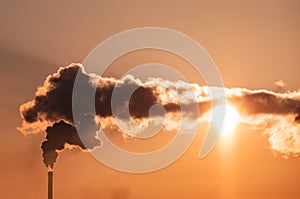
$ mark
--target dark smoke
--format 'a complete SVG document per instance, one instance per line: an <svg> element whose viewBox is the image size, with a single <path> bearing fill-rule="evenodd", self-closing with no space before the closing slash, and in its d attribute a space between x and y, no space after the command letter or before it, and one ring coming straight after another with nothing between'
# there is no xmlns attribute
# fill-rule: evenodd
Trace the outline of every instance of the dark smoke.
<svg viewBox="0 0 300 199"><path fill-rule="evenodd" d="M47 133L46 140L43 142L41 147L43 151L43 155L42 153L44 164L48 167L53 168L54 164L56 161L58 154L57 152L62 150L64 149L66 144L68 144L74 146L79 146L82 150L91 149L101 144L100 140L95 138L95 132L100 129L96 128L85 131L86 135L85 134L87 140L89 140L88 144L84 145L82 141L77 132L75 127L63 121L54 124L53 126L47 127L46 132Z"/></svg>
<svg viewBox="0 0 300 199"><path fill-rule="evenodd" d="M200 116L211 109L211 102L208 98L207 88L196 85L199 92L198 99L188 99L180 104L175 101L169 100L174 98L171 93L177 93L178 97L186 96L190 96L191 88L188 83L180 83L165 81L163 85L169 85L168 88L160 88L157 82L163 81L159 79L155 83L151 84L151 80L145 84L138 83L133 77L127 77L127 79L117 80L113 78L107 78L99 77L95 83L95 76L86 74L81 64L72 64L66 67L62 67L55 73L48 76L41 87L39 87L33 100L20 106L20 113L23 120L22 127L18 129L25 133L32 131L45 131L45 125L49 126L46 130L47 136L41 147L43 151L44 164L48 167L53 168L55 162L59 151L63 150L66 144L79 147L83 150L89 150L101 145L101 141L97 137L97 132L101 129L92 115L91 117L92 110L89 110L85 99L86 93L96 90L95 97L95 110L98 117L104 118L112 116L112 94L117 90L120 94L115 101L114 108L117 110L121 110L125 107L129 108L130 116L141 119L149 117L149 110L152 105L156 104L160 104L165 108L166 112L179 112L185 110L190 119L194 120L199 117L199 113L195 110L195 106L200 108ZM299 93L277 93L261 90L257 91L235 88L237 89L225 89L227 96L226 100L237 108L240 113L247 115L272 114L282 115L293 114L296 122L300 122L300 97ZM81 93L78 100L74 102L82 109L80 117L80 123L74 124L72 109L72 98L74 82L78 74L81 81ZM133 90L134 91L128 103L126 94ZM122 118L127 116L121 113L116 116ZM79 135L76 128L85 133ZM162 99L162 93L166 99Z"/></svg>
<svg viewBox="0 0 300 199"><path fill-rule="evenodd" d="M66 144L77 146L84 150L88 149L92 149L97 146L100 146L101 142L96 137L96 132L101 128L95 123L95 118L86 116L90 114L89 110L85 109L84 99L79 99L78 102L84 111L80 117L81 119L80 124L76 124L77 128L86 133L79 136L76 130L72 114L72 94L74 82L77 74L81 78L82 96L86 96L84 92L92 91L94 85L90 76L86 74L80 64L73 64L69 66L60 68L57 73L48 76L42 86L38 88L34 100L21 106L20 109L21 116L23 119L23 126L45 121L54 124L46 129L47 134L46 139L42 144L44 162L47 167L53 168L55 162L59 151L63 150ZM149 108L157 102L156 97L153 93L151 88L138 85L133 81L127 81L117 84L116 80L107 78L103 78L98 82L95 97L95 106L96 114L101 117L107 117L112 115L111 104L111 99L112 93L115 88L120 90L125 93L134 87L135 91L129 100L129 109L131 116L138 118L149 117ZM126 106L124 99L120 98L117 104L117 108ZM86 147L81 140L87 145Z"/></svg>
<svg viewBox="0 0 300 199"><path fill-rule="evenodd" d="M45 80L44 85L39 88L33 101L32 101L30 106L26 106L22 105L20 108L21 115L25 122L32 123L43 120L54 122L56 122L62 119L70 123L73 123L72 108L72 94L74 82L77 74L80 76L82 84L84 87L81 91L86 92L93 89L93 85L89 76L83 72L83 67L80 65L73 64L64 68L60 68L57 73L51 75ZM157 103L156 97L152 91L152 88L140 86L133 82L117 83L115 79L100 79L96 89L95 100L96 115L103 117L112 116L111 103L111 99L112 93L115 87L125 93L132 88L137 88L130 99L129 107L130 113L133 117L141 118L149 115L148 111L151 106ZM116 108L124 106L124 100L120 99L119 103L118 103ZM80 100L81 106L85 106L85 100ZM84 96L83 92L82 96Z"/></svg>
<svg viewBox="0 0 300 199"><path fill-rule="evenodd" d="M44 86L39 87L31 107L20 107L21 115L27 123L31 123L35 122L39 120L45 120L54 122L63 119L69 122L73 122L72 113L72 95L73 85L78 71L82 71L79 65L73 65L64 68L60 68L58 72L52 75L48 76L43 85ZM86 82L89 78L86 74Z"/></svg>

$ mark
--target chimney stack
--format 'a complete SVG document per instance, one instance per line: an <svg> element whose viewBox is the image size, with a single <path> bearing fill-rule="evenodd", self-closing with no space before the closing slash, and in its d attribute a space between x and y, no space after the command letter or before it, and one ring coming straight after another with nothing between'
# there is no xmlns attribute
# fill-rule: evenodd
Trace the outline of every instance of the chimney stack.
<svg viewBox="0 0 300 199"><path fill-rule="evenodd" d="M48 171L48 199L53 199L53 171Z"/></svg>

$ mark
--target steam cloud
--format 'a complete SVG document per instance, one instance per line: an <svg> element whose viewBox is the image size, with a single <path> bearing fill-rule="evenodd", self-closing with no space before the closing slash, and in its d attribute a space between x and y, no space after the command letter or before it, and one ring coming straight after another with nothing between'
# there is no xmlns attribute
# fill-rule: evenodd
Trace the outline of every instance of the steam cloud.
<svg viewBox="0 0 300 199"><path fill-rule="evenodd" d="M100 129L100 122L103 127L108 126L114 123L112 115L111 102L113 90L117 89L121 92L126 92L134 88L135 90L128 104L124 104L124 100L120 99L117 104L117 108L129 107L130 116L140 122L149 119L149 110L153 105L158 104L162 105L166 112L166 116L171 121L176 114L180 112L182 107L186 110L184 114L188 116L189 120L194 121L200 118L211 109L211 100L220 100L219 98L211 99L210 93L210 89L225 89L223 88L211 88L181 81L173 82L156 78L150 79L146 82L142 82L129 75L119 80L112 78L99 77L94 74L87 74L84 70L83 66L79 64L72 64L66 67L62 67L55 73L47 77L42 86L37 89L34 99L20 106L20 115L23 120L22 126L18 128L23 134L30 134L42 132L46 130L46 139L42 144L44 162L47 167L53 168L55 162L58 155L57 152L62 150L68 145L80 147L83 150L92 150L96 147L101 146L101 142L97 137L97 133ZM300 92L288 92L280 93L264 90L252 90L241 88L225 88L226 101L234 106L238 110L242 117L242 121L258 127L263 126L264 131L269 137L271 148L283 154L287 155L292 154L296 156L300 153ZM82 121L75 125L72 113L72 94L74 82L77 74L83 82L82 86L83 96L85 91L96 90L95 97L95 108L97 117L92 117L83 100L76 101L84 110L81 116ZM193 110L196 104L200 109L200 115ZM167 123L168 128L176 128L172 122ZM85 134L79 135L75 128L79 128ZM156 112L154 116L160 117L164 116L160 112ZM181 99L181 105L177 100ZM122 119L122 115L118 116Z"/></svg>

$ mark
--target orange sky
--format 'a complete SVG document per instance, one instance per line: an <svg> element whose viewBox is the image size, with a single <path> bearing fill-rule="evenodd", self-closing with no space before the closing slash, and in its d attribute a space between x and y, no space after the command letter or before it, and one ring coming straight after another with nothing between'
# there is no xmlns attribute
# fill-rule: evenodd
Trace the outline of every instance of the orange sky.
<svg viewBox="0 0 300 199"><path fill-rule="evenodd" d="M153 1L149 2L135 1L128 3L121 1L94 2L84 3L80 1L52 2L46 3L28 1L24 2L2 1L0 8L0 23L1 91L1 141L0 188L1 198L46 198L46 170L42 162L40 144L44 139L44 134L24 136L15 129L21 122L18 110L19 105L33 98L35 90L43 81L47 75L56 71L58 67L74 62L81 62L90 50L100 42L113 34L132 28L150 26L156 26L174 29L189 35L203 46L209 53L220 69L226 87L238 87L275 89L274 82L281 79L286 82L286 89L295 90L299 88L300 58L300 3L296 1L253 1L249 2L231 1ZM274 156L269 148L267 138L259 131L251 129L247 125L239 124L231 141L221 140L211 154L201 161L197 157L206 127L201 125L196 139L189 151L175 163L164 169L152 173L139 175L122 173L103 166L91 156L78 150L67 150L61 153L55 168L54 179L54 198L137 198L279 198L299 198L300 192L299 187L300 181L299 158L286 159ZM169 55L152 52L135 52L121 58L113 63L111 71L107 71L107 75L120 76L120 72L134 65L149 62L158 62L168 64L183 71L187 76L194 73L189 70L182 69L186 63ZM192 81L201 83L198 78L191 76Z"/></svg>

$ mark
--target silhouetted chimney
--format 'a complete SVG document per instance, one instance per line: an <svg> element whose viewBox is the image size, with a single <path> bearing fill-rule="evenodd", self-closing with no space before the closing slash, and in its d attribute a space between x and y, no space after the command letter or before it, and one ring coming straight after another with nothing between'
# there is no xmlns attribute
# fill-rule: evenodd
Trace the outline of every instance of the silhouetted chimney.
<svg viewBox="0 0 300 199"><path fill-rule="evenodd" d="M48 171L48 199L53 199L53 171Z"/></svg>

